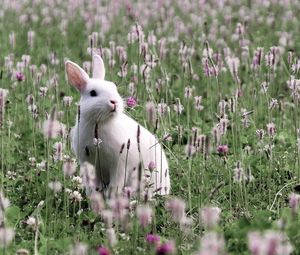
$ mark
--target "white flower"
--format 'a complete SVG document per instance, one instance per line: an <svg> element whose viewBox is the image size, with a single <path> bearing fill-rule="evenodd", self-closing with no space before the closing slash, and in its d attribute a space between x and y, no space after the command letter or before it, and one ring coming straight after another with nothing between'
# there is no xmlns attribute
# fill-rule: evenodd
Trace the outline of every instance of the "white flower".
<svg viewBox="0 0 300 255"><path fill-rule="evenodd" d="M39 220L35 217L30 216L26 221L25 223L34 230L35 230L37 229L39 224L40 224Z"/></svg>
<svg viewBox="0 0 300 255"><path fill-rule="evenodd" d="M63 164L63 171L65 176L72 176L76 171L76 167L77 165L74 159L67 159Z"/></svg>
<svg viewBox="0 0 300 255"><path fill-rule="evenodd" d="M83 198L82 197L81 193L77 191L73 191L70 195L70 198L78 202L81 202Z"/></svg>
<svg viewBox="0 0 300 255"><path fill-rule="evenodd" d="M53 190L54 193L56 193L60 192L62 188L62 184L58 181L52 181L54 182L50 182L49 181L48 186L51 190Z"/></svg>

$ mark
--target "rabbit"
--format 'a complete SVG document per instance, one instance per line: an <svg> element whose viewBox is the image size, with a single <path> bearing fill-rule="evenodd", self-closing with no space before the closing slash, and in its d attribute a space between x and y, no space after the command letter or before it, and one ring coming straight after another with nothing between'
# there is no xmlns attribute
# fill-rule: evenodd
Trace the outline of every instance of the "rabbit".
<svg viewBox="0 0 300 255"><path fill-rule="evenodd" d="M71 146L81 165L87 161L95 167L96 173L96 188L108 196L108 195L121 193L125 187L129 187L136 191L143 192L149 196L157 195L166 195L170 193L170 181L168 163L164 150L153 134L130 117L124 113L124 109L123 100L119 94L116 86L113 82L105 80L105 67L102 58L98 55L93 55L92 78L80 67L76 64L68 60L65 63L66 72L69 83L79 91L81 95L76 123L71 132ZM154 171L148 171L152 169L155 165Z"/></svg>

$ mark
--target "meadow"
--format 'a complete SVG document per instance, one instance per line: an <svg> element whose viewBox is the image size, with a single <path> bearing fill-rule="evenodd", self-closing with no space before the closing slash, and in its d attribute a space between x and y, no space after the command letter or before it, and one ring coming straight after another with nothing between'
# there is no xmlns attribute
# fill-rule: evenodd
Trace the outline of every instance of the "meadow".
<svg viewBox="0 0 300 255"><path fill-rule="evenodd" d="M153 1L115 0L68 1L58 0L0 0L0 228L0 254L68 254L72 255L99 254L183 254L216 255L234 254L273 255L300 254L300 223L299 219L300 185L300 20L300 2L295 0L157 0ZM71 148L69 131L75 124L80 94L68 83L65 72L65 61L69 59L79 64L87 73L91 73L92 54L102 55L106 68L106 79L117 84L119 93L124 99L126 113L152 132L164 146L170 166L171 195L150 198L138 197L128 187L120 197L104 200L100 192L91 198L85 194L82 170Z"/></svg>

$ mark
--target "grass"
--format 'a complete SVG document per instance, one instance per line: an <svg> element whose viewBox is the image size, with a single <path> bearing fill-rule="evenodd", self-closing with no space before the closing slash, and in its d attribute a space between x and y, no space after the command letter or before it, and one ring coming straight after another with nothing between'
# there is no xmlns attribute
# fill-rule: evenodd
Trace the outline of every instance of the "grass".
<svg viewBox="0 0 300 255"><path fill-rule="evenodd" d="M88 244L88 254L97 254L97 246L107 246L113 254L144 254L155 253L155 247L149 247L144 238L149 233L160 235L163 240L175 240L177 254L191 254L200 249L201 239L208 232L200 218L199 210L209 206L219 207L221 211L220 223L212 230L225 238L225 252L229 254L251 254L248 247L248 234L254 231L277 231L286 235L294 250L292 254L300 254L298 211L294 215L288 205L290 193L299 193L300 164L298 139L299 135L299 79L293 97L287 82L299 78L300 23L296 20L300 5L295 1L283 6L278 2L265 7L257 1L226 1L226 7L211 3L199 5L194 1L183 4L178 1L167 1L158 8L159 3L130 1L127 5L114 1L104 1L96 7L91 3L80 2L78 7L59 1L16 1L16 8L8 2L3 3L0 27L1 35L0 54L0 88L5 89L9 92L3 104L0 132L1 169L0 176L1 190L10 201L10 207L6 208L4 224L0 218L1 228L14 228L15 236L10 245L4 245L0 254L15 254L18 249L25 248L32 254L68 254L71 245L82 243ZM89 208L91 203L74 178L65 177L62 170L64 160L55 160L53 147L57 141L63 144L63 155L73 157L68 132L75 122L79 96L66 80L63 60L69 59L82 65L84 61L92 61L87 48L92 47L104 51L104 59L107 70L106 79L115 82L121 95L125 98L132 96L130 89L133 82L138 105L133 108L126 108L127 113L162 139L167 133L172 139L164 142L170 165L172 195L187 202L186 214L192 221L188 232L183 231L164 206L169 197L160 197L150 203L155 213L151 224L145 228L140 227L133 208L128 215L127 225L114 223L118 244L112 245L107 236L107 223ZM55 104L59 120L66 125L66 136L54 139L46 139L41 130ZM144 46L139 39L132 43L128 43L128 33L137 29L137 23L141 24L146 43L152 29L157 40L155 46L148 43L146 60ZM165 103L168 109L164 115L157 114L158 130L147 116L147 101L156 105ZM263 56L254 70L252 63L258 47L263 47ZM47 186L50 181L59 181L62 185L62 190L56 194ZM202 96L203 111L195 109L194 96ZM83 198L80 202L69 196L68 190L80 192ZM151 56L156 60L148 75L145 64ZM126 62L128 74L124 77L118 77L118 71ZM63 96L73 96L73 102L69 108L63 104ZM32 48L28 43L28 31L35 31ZM224 154L218 152L218 145L227 145L230 150ZM272 136L266 127L270 123L274 123L276 131ZM275 63L268 66L265 61L268 55L276 58ZM29 94L37 110L34 115L30 110ZM41 224L30 226L27 221L31 216ZM90 40L92 32L99 33L97 43ZM16 70L26 77L21 81L16 80ZM207 68L212 72L219 71L217 76L204 74ZM125 61L117 53L122 51L121 45L127 56ZM30 63L24 66L24 55L30 55ZM258 129L264 129L264 138L258 139ZM8 40L13 31L15 36L15 46ZM214 54L205 59L205 52L219 53L219 58ZM192 97L186 98L185 92L187 88L191 89ZM42 95L42 87L47 87L47 95ZM175 111L181 104L183 108L181 114ZM237 171L242 177L235 181ZM273 54L273 46L280 47ZM268 84L268 89L264 91L263 84ZM236 170L238 161L242 170ZM75 176L80 175L78 166Z"/></svg>

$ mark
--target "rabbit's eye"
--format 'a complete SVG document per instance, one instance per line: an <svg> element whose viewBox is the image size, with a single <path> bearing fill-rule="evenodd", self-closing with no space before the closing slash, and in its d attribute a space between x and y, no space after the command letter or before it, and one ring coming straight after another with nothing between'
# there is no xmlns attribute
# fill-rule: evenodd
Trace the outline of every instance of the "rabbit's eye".
<svg viewBox="0 0 300 255"><path fill-rule="evenodd" d="M96 97L97 95L96 91L95 90L91 90L90 93L90 94L92 97Z"/></svg>

